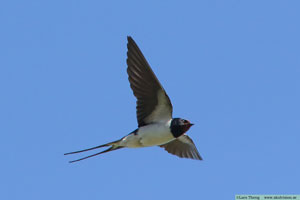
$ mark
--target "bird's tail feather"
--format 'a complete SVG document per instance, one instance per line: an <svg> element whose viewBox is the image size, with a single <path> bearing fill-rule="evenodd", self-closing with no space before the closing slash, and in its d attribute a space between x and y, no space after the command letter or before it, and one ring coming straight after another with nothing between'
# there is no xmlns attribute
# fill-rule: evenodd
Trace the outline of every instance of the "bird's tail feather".
<svg viewBox="0 0 300 200"><path fill-rule="evenodd" d="M124 147L122 146L117 145L119 144L119 143L122 139L115 141L105 144L90 148L78 151L66 153L63 155L67 155L79 153L92 150L108 146L109 146L111 147L101 152L99 152L95 154L78 159L77 160L69 161L71 163L79 161L92 157L108 152L113 151Z"/></svg>

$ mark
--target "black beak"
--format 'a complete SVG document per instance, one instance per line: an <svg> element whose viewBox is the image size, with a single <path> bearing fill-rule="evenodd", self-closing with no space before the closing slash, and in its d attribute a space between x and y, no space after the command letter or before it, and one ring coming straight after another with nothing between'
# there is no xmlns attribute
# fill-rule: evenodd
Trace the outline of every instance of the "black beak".
<svg viewBox="0 0 300 200"><path fill-rule="evenodd" d="M193 126L195 124L191 123L190 122L190 126Z"/></svg>

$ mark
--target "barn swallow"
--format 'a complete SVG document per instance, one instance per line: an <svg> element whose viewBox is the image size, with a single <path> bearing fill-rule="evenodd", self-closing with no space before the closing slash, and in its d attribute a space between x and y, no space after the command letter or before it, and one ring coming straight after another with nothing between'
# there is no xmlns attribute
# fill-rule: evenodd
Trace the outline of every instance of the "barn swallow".
<svg viewBox="0 0 300 200"><path fill-rule="evenodd" d="M132 132L118 140L91 148L64 154L65 155L74 154L92 150L104 147L109 147L108 149L92 155L71 161L69 162L71 163L83 160L94 156L126 147L131 148L135 148L157 146L164 148L168 152L182 158L189 158L198 160L202 160L202 159L193 141L186 133L193 124L189 121L181 118L172 118L172 105L168 96L139 48L133 39L128 35L127 52L127 70L129 82L134 95L137 99L136 104L136 111L138 124L138 128Z"/></svg>

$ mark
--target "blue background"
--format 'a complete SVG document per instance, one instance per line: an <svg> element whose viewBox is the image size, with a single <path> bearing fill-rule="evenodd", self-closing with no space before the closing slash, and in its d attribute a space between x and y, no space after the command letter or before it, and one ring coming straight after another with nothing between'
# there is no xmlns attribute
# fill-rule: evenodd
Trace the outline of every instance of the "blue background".
<svg viewBox="0 0 300 200"><path fill-rule="evenodd" d="M0 6L0 93L0 128L1 138L0 142L1 160L0 198L5 200L102 199L207 199L234 199L234 194L299 194L300 164L299 147L300 135L300 54L299 1L256 0L158 1L106 1L30 1L1 1ZM196 124L188 133L193 139L204 159L200 161L176 158L157 147L137 149L123 149L73 164L67 162L85 155L62 156L64 153L98 145L118 139L136 128L135 99L129 86L126 71L126 35L131 35L136 41L172 100L174 108L174 117L184 117Z"/></svg>

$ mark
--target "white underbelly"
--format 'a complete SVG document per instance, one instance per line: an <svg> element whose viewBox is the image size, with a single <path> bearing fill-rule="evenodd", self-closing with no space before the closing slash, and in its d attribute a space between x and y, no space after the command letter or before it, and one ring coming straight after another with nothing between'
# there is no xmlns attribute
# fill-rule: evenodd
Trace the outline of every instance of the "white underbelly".
<svg viewBox="0 0 300 200"><path fill-rule="evenodd" d="M120 144L122 146L124 146L132 148L142 147L155 146L159 145L164 144L174 139L173 135L170 131L169 124L153 124L142 127L140 127L137 133L128 135L129 136L124 137Z"/></svg>

